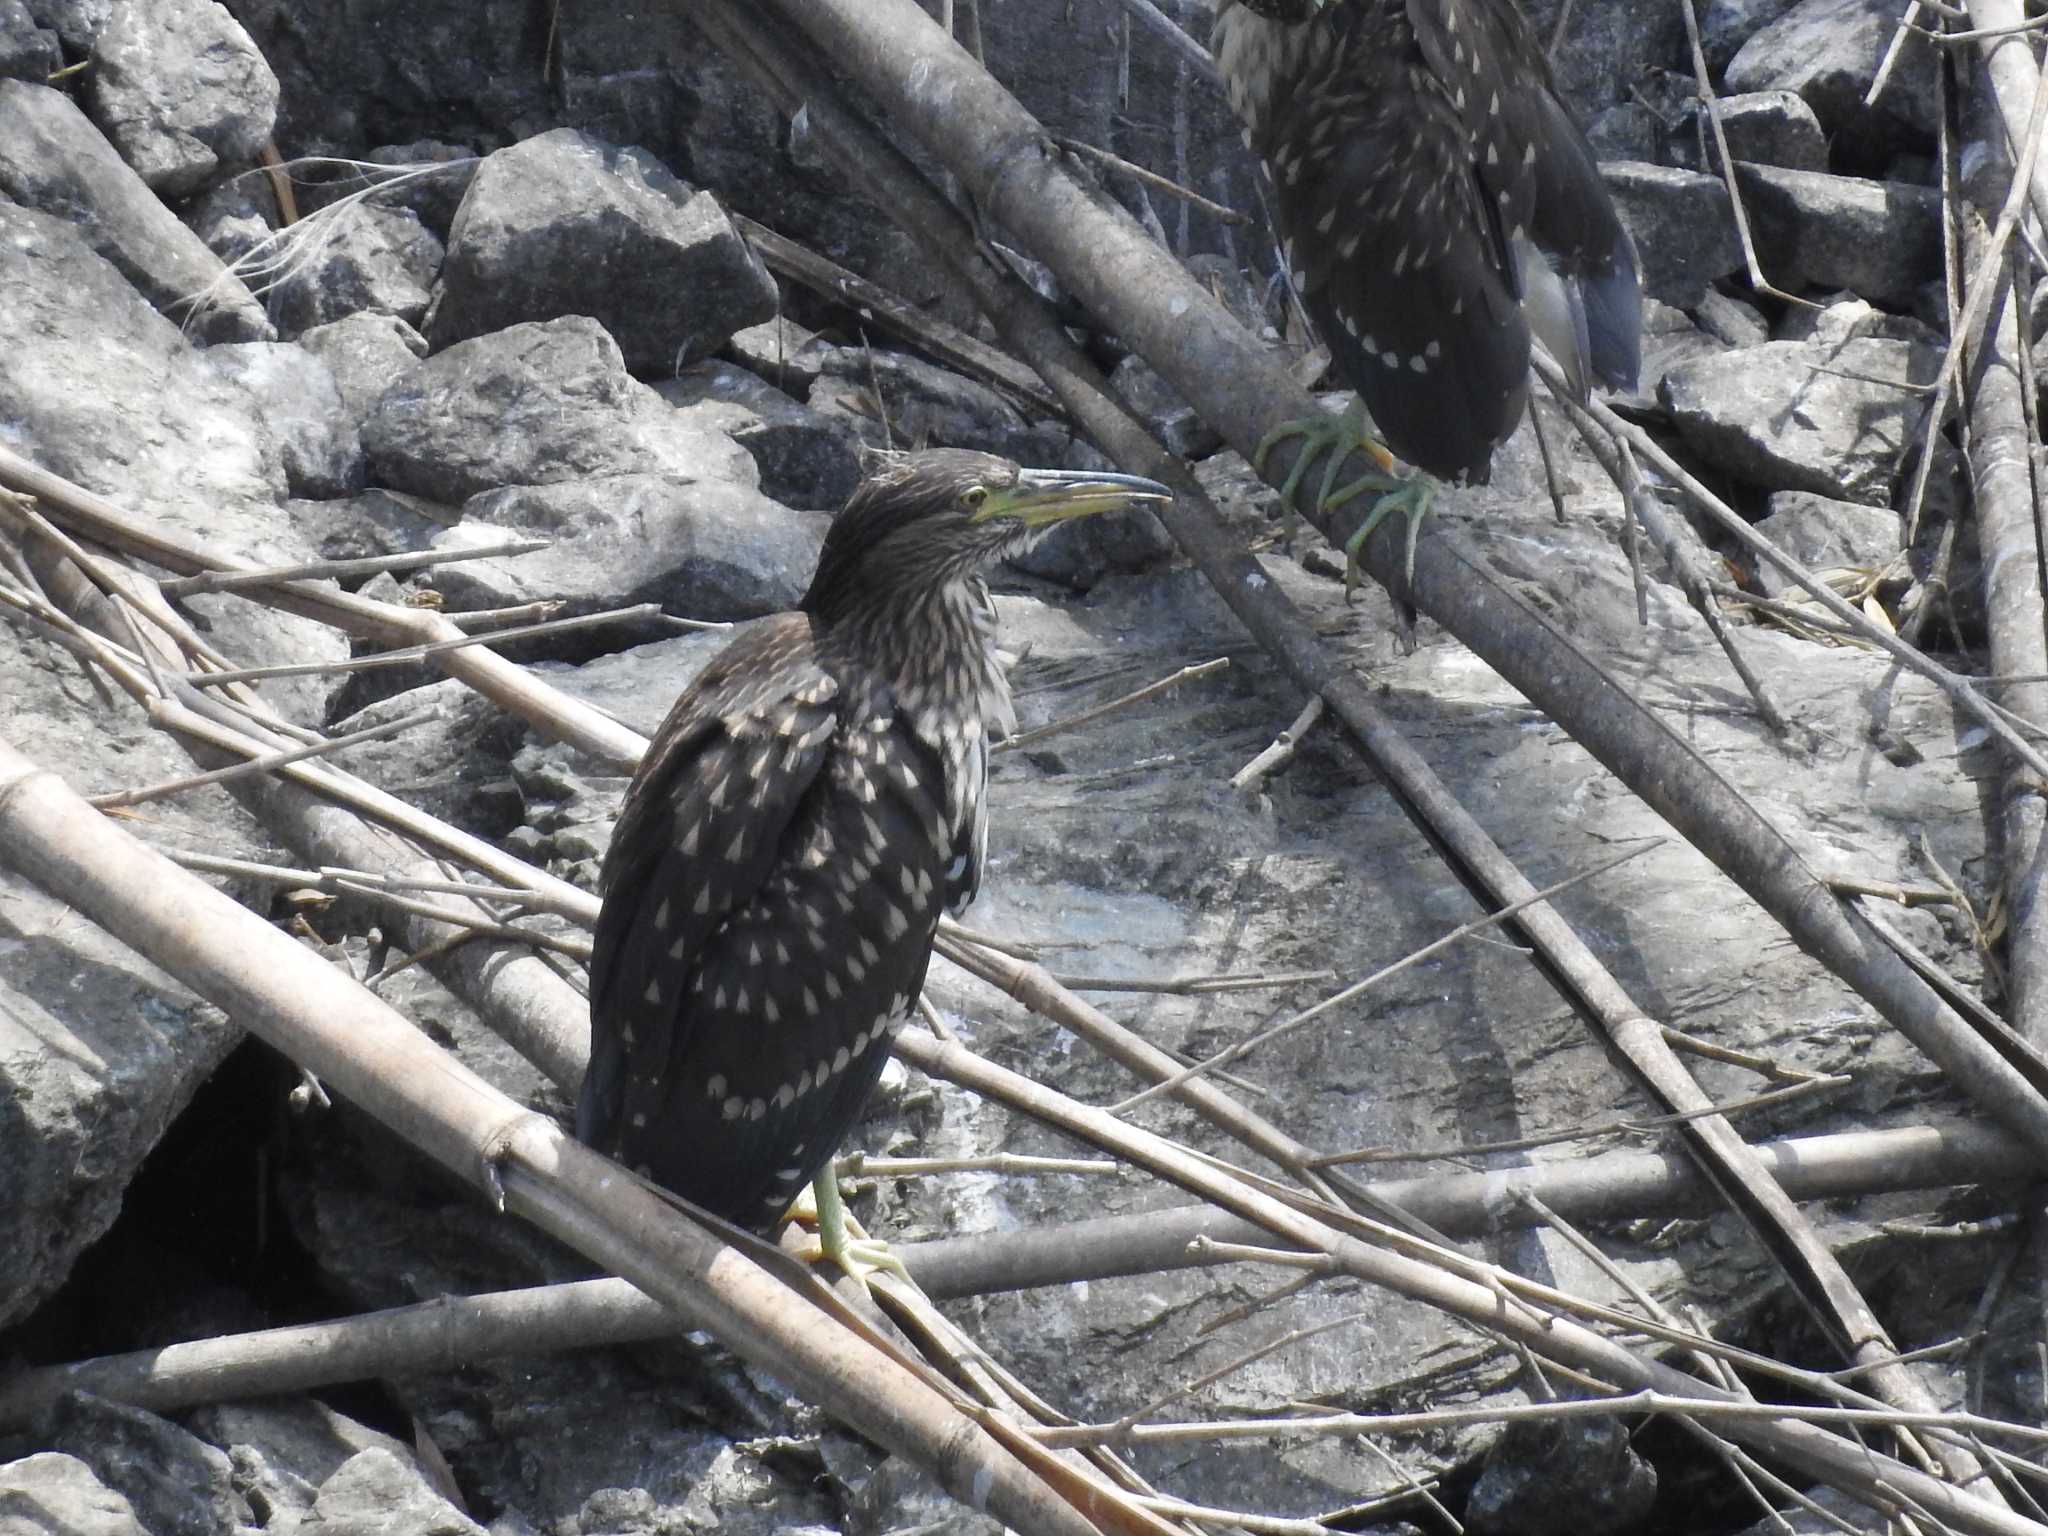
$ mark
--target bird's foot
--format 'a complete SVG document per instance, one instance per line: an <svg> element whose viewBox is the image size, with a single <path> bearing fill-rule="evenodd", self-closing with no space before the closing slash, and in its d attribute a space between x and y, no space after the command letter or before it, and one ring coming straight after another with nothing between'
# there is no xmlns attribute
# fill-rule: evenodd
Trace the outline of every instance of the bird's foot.
<svg viewBox="0 0 2048 1536"><path fill-rule="evenodd" d="M1295 494L1317 456L1325 457L1322 481L1315 504L1319 512L1328 512L1365 489L1388 489L1401 483L1389 474L1368 474L1342 487L1336 485L1337 477L1353 449L1363 451L1385 470L1391 470L1393 458L1367 428L1363 404L1355 398L1340 414L1321 413L1285 422L1265 435L1254 450L1253 469L1263 476L1267 459L1281 442L1298 437L1304 442L1279 490L1289 520L1291 534L1300 517L1295 502Z"/></svg>
<svg viewBox="0 0 2048 1536"><path fill-rule="evenodd" d="M1406 518L1404 577L1412 591L1415 556L1419 531L1432 506L1437 487L1436 482L1420 475L1406 480L1390 477L1366 476L1341 490L1333 507L1366 490L1378 491L1378 496L1357 529L1345 540L1345 596L1349 603L1359 583L1361 570L1359 555L1368 539L1388 516L1398 512Z"/></svg>
<svg viewBox="0 0 2048 1536"><path fill-rule="evenodd" d="M790 1215L798 1222L815 1222L816 1239L797 1250L796 1256L808 1263L829 1262L837 1266L866 1294L868 1276L878 1271L887 1271L912 1284L907 1268L884 1241L870 1238L845 1208L840 1198L835 1168L829 1163L815 1178L809 1190L793 1204Z"/></svg>

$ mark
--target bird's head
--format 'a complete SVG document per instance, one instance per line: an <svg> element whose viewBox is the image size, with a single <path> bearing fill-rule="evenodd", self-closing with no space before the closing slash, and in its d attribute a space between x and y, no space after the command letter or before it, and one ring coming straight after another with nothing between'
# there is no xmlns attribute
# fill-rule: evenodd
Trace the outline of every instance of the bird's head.
<svg viewBox="0 0 2048 1536"><path fill-rule="evenodd" d="M1030 469L993 454L947 449L884 456L861 482L830 526L811 587L801 607L827 621L856 606L889 597L914 598L966 579L995 562L1024 552L1057 524L1101 512L1169 501L1172 493L1157 481L1107 472Z"/></svg>

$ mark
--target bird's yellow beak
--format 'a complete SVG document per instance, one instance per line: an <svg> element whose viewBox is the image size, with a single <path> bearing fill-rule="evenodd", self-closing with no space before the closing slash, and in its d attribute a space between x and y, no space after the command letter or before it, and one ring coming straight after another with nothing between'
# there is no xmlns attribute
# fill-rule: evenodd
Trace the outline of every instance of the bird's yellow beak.
<svg viewBox="0 0 2048 1536"><path fill-rule="evenodd" d="M1173 493L1164 484L1141 477L1107 472L1024 469L1013 486L991 489L972 517L976 523L998 518L1012 518L1034 528L1102 512L1121 510L1139 505L1170 502Z"/></svg>

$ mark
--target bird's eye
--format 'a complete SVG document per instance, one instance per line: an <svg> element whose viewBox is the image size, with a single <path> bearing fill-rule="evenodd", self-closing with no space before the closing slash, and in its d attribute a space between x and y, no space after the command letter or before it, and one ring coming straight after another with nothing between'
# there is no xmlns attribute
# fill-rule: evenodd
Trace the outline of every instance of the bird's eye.
<svg viewBox="0 0 2048 1536"><path fill-rule="evenodd" d="M989 493L987 487L982 485L974 485L967 489L963 497L963 501L966 507L971 510L978 510L986 501Z"/></svg>

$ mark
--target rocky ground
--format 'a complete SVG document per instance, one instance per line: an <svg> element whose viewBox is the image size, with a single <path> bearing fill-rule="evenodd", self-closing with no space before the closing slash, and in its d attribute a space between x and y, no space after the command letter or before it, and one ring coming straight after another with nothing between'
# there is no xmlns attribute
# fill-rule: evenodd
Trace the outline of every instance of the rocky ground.
<svg viewBox="0 0 2048 1536"><path fill-rule="evenodd" d="M681 20L685 6L583 14L529 6L0 0L0 444L171 532L264 564L545 541L534 551L350 579L368 595L456 615L557 603L560 617L657 604L661 615L738 621L792 605L867 445L960 444L1061 466L1104 463L1061 419L1000 378L922 356L871 312L825 298L763 263L749 218L882 284L935 320L978 323L921 257ZM1556 53L1644 258L1649 364L1621 405L1808 566L1895 620L1925 608L1950 660L1981 657L1978 581L1965 554L1952 600L1927 582L1968 493L1959 458L1942 439L1908 549L1912 477L1945 329L1932 47L1909 37L1875 106L1865 104L1900 7L1893 0L1710 0L1701 25L1758 260L1805 303L1753 293L1729 197L1705 150L1677 0L1578 0ZM1236 992L1091 993L1126 1024L1171 1050L1206 1054L1439 937L1474 914L1390 797L1333 735L1248 792L1229 780L1293 719L1303 702L1146 518L1071 531L1004 578L999 602L1023 726L1057 720L1187 665L1230 665L1071 732L999 756L982 930L1032 945L1052 971L1096 978L1327 973ZM0 871L0 1365L35 1365L582 1273L579 1261L489 1212L348 1106L289 1109L296 1073L231 1021L18 876ZM224 1403L163 1415L78 1396L32 1424L0 1425L0 1530L625 1532L986 1528L931 1483L701 1339L423 1371L314 1397ZM1927 1062L1518 693L1426 621L1411 650L1376 592L1349 604L1326 551L1295 550L1269 492L1112 336L1089 336L1331 645L1538 885L1640 847L1563 911L1641 1005L1661 1022L1711 1043L1848 1083L1742 1122L1750 1138L1915 1125L1963 1107ZM1741 641L1806 745L1788 748L1762 724L1703 623L1653 571L1639 620L1620 503L1599 465L1548 415L1568 520L1555 521L1534 434L1503 449L1491 486L1445 493L1437 513L1727 776L1846 873L1989 893L1998 763L1933 686L1805 628L1741 629ZM1203 1327L1273 1283L1243 1265L973 1295L950 1314L1060 1410L1110 1419L1286 1330L1358 1315L1231 1376L1204 1396L1205 1411L1465 1402L1517 1386L1517 1361L1443 1316L1348 1283L1322 1285L1207 1335ZM1418 1150L1538 1137L1649 1113L1558 993L1513 949L1490 938L1441 953L1238 1067L1263 1113L1314 1147ZM425 723L344 756L353 771L586 886L592 883L624 780L423 667L306 673L263 693L303 725L336 733L425 712ZM1218 94L1107 0L1007 0L982 6L989 66L1057 134L1109 150L1254 212L1256 186ZM2023 1324L2038 1279L2021 1268L2014 1301L1974 1323L1994 1238L1935 1247L1878 1228L2011 1207L1981 1191L1869 1194L1810 1209L1903 1348L1989 1327L1978 1352L1933 1379L1942 1401L2038 1418L2040 1368ZM1512 1446L1471 1492L1495 1435L1474 1429L1394 1446L1480 1530L1736 1531L1759 1517L1680 1437L1637 1436L1596 1493L1563 1495L1543 1471L1518 1493ZM20 623L0 624L1 736L87 794L188 771L189 761L126 700L106 694L68 653ZM1641 1216L1600 1224L1600 1247L1631 1280L1730 1339L1830 1364L1735 1216ZM1183 1201L1137 1174L877 1179L858 1202L869 1224L900 1240L1015 1230ZM506 653L643 732L718 643L651 613L507 643ZM1389 1486L1385 1465L1349 1440L1149 1452L1138 1460L1177 1496L1312 1517ZM894 1066L860 1143L873 1152L973 1156L1074 1150L1002 1108ZM1077 1098L1112 1103L1134 1080L999 992L935 964L929 996L962 1037ZM1114 172L1104 182L1279 347L1285 340L1270 251L1255 225L1226 224ZM155 844L302 865L308 859L219 787L142 806L124 825ZM222 593L180 607L236 664L327 663L350 643L313 620ZM381 988L438 1041L536 1107L562 1112L561 1093L417 968ZM372 907L308 900L244 879L231 887L361 977L391 963ZM1502 1227L1475 1253L1602 1300L1617 1284L1561 1238ZM1948 908L1902 912L1895 923L1967 986L1988 984L1972 932ZM1396 1175L1580 1160L1614 1139L1399 1163ZM273 143L292 162L295 202L323 212L287 253L275 181L252 168ZM1139 1123L1226 1153L1228 1145L1178 1105L1154 1102ZM1761 1080L1728 1063L1700 1078L1719 1099ZM425 169L381 184L327 158ZM1762 597L1787 595L1770 572L1724 568ZM1164 8L1198 38L1205 0Z"/></svg>

